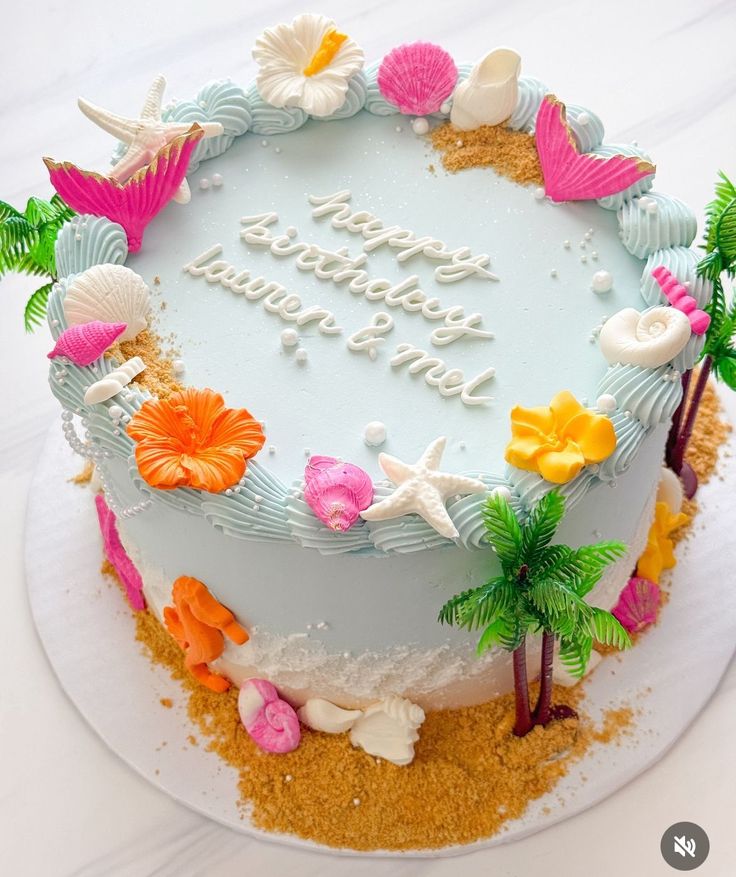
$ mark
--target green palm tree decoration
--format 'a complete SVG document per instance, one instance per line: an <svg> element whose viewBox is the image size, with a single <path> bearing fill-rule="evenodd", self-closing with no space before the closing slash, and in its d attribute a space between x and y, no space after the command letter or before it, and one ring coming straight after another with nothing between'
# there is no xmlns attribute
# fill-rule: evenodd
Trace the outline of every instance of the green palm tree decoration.
<svg viewBox="0 0 736 877"><path fill-rule="evenodd" d="M736 332L736 305L731 294L730 301L723 287L722 278L724 274L731 280L736 276L736 187L722 171L716 187L716 197L706 208L705 256L697 266L697 274L711 281L714 295L706 309L711 318L700 360L700 372L688 404L687 398L692 372L683 375L683 399L674 417L667 450L667 463L682 479L688 496L692 496L697 488L697 477L685 460L685 454L692 435L698 411L710 374L731 389L736 391L736 348L733 343Z"/></svg>
<svg viewBox="0 0 736 877"><path fill-rule="evenodd" d="M0 201L0 277L10 271L49 278L47 282L40 287L30 296L24 311L24 322L26 331L31 332L45 317L47 301L53 284L56 280L55 242L61 226L76 214L55 194L49 202L35 197L28 200L25 210L21 212L6 202Z"/></svg>
<svg viewBox="0 0 736 877"><path fill-rule="evenodd" d="M488 539L501 564L501 574L480 586L457 595L444 604L439 614L439 622L482 632L477 647L479 655L495 645L513 652L516 720L513 733L522 737L535 726L575 714L570 708L551 705L552 671L555 638L560 640L560 658L569 671L578 678L584 675L594 641L622 649L630 645L629 636L615 617L605 610L589 605L584 598L598 582L605 568L626 551L623 542L607 541L575 549L550 543L564 515L566 499L554 490L539 501L524 524L519 523L508 501L500 495L491 495L485 504L484 518ZM540 688L536 706L531 710L526 665L526 638L539 632L542 636Z"/></svg>

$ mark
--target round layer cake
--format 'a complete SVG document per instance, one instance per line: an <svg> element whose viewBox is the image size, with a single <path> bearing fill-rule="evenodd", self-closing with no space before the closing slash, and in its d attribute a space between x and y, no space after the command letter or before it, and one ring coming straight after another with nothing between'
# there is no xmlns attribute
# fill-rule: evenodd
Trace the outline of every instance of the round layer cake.
<svg viewBox="0 0 736 877"><path fill-rule="evenodd" d="M224 134L199 142L189 171L190 203L168 205L147 227L141 252L128 254L124 231L104 218L73 219L56 243L61 279L49 301L50 324L55 338L69 325L65 299L81 273L96 263L124 262L151 287L154 330L176 353L177 378L187 386L216 389L231 408L248 408L267 438L241 481L221 491L153 488L140 473L125 425L149 397L135 382L101 403L84 402L88 387L119 364L109 357L87 366L51 365L51 386L66 410L83 418L86 438L126 551L142 577L145 599L160 618L172 600L172 584L182 576L197 578L250 634L243 646L229 642L211 668L237 682L255 676L268 679L295 705L317 695L343 707L361 706L398 694L428 709L482 702L512 688L510 654L498 649L476 656L477 633L440 626L436 617L445 600L498 574L498 564L486 541L482 509L488 492L501 488L521 519L553 488L566 495L568 512L557 538L573 547L607 538L626 542L628 553L607 570L590 601L607 609L614 604L647 540L668 427L681 395L680 372L691 367L699 351L697 336L662 362L611 355L598 340L611 318L668 303L651 271L664 264L704 306L710 291L695 279L694 217L679 201L651 191L653 173L604 198L557 202L544 195L550 179L522 184L499 172L485 152L454 173L446 171L431 131L448 124L449 104L419 125L379 93L375 66L353 76L342 109L327 118L268 105L253 87L248 92L229 82L211 83L192 101L169 105L163 119L189 123L224 122ZM545 406L566 390L592 414L611 418L616 449L560 485L507 462L512 411ZM377 516L364 507L349 528L332 528L305 498L305 467L316 457L338 458L368 474ZM446 515L419 515L420 507L398 500L391 459L447 473ZM591 111L568 105L567 131L578 154L647 159L636 147L602 145L603 125ZM521 77L508 129L528 136L519 150L534 151L535 119L548 91L540 81ZM623 351L628 342L622 329L607 332ZM631 332L646 332L644 314Z"/></svg>

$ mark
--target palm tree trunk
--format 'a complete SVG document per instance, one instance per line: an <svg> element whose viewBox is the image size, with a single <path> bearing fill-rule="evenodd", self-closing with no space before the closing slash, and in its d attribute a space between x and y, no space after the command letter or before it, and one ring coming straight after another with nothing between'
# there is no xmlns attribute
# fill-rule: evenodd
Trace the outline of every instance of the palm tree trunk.
<svg viewBox="0 0 736 877"><path fill-rule="evenodd" d="M694 427L700 403L708 381L712 365L712 360L710 356L706 356L701 365L698 377L687 411L687 415L672 454L672 468L679 476L682 472L685 455Z"/></svg>
<svg viewBox="0 0 736 877"><path fill-rule="evenodd" d="M553 663L555 635L548 631L544 631L542 645L540 688L537 703L532 718L533 724L538 724L544 726L548 724L551 718L551 710Z"/></svg>
<svg viewBox="0 0 736 877"><path fill-rule="evenodd" d="M533 726L530 709L526 660L526 645L524 640L517 649L513 650L513 665L515 696L515 721L513 732L516 736L525 736Z"/></svg>
<svg viewBox="0 0 736 877"><path fill-rule="evenodd" d="M672 468L672 459L674 450L679 436L680 428L686 407L689 387L692 375L692 369L684 373L681 378L682 394L681 401L673 416L671 425L666 444L665 461L668 466Z"/></svg>

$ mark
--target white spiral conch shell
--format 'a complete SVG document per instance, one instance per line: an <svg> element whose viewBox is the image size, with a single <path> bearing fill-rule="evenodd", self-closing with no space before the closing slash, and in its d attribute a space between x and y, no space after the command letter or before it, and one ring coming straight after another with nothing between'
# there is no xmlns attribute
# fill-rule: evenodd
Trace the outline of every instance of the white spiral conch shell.
<svg viewBox="0 0 736 877"><path fill-rule="evenodd" d="M691 334L691 328L687 316L673 307L656 307L642 313L632 308L626 308L616 313L604 323L599 336L600 349L610 364L618 363L635 365L646 368L655 368L665 364L677 356L687 344Z"/></svg>
<svg viewBox="0 0 736 877"><path fill-rule="evenodd" d="M357 720L364 714L361 710L346 710L339 707L326 700L319 698L311 698L296 713L303 724L315 730L327 733L343 733L349 731Z"/></svg>
<svg viewBox="0 0 736 877"><path fill-rule="evenodd" d="M117 394L145 369L145 364L141 358L137 356L128 360L107 375L88 387L84 396L84 402L88 405L101 403L108 400Z"/></svg>
<svg viewBox="0 0 736 877"><path fill-rule="evenodd" d="M497 48L486 55L472 70L468 78L457 86L454 92L450 120L457 129L472 130L484 125L498 125L510 117L516 107L518 96L518 82L521 66L520 56L511 49Z"/></svg>
<svg viewBox="0 0 736 877"><path fill-rule="evenodd" d="M414 759L414 744L419 738L418 730L425 718L424 712L420 707L401 697L392 696L367 708L362 715L354 724L350 732L350 740L353 746L361 748L369 754L386 759L397 765L407 765Z"/></svg>
<svg viewBox="0 0 736 877"><path fill-rule="evenodd" d="M67 288L63 306L67 324L71 326L96 320L109 323L126 323L127 328L120 337L120 341L133 340L147 325L147 318L150 308L150 295L148 287L140 276L123 265L104 264L93 266L74 278Z"/></svg>
<svg viewBox="0 0 736 877"><path fill-rule="evenodd" d="M682 509L684 494L682 483L673 470L663 466L661 472L661 477L658 485L656 497L656 502L662 502L666 503L672 515L677 515Z"/></svg>

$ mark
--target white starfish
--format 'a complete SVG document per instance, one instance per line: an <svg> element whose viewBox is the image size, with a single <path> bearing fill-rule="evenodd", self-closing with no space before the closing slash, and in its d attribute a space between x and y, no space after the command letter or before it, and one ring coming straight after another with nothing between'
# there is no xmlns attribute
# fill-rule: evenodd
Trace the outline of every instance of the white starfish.
<svg viewBox="0 0 736 877"><path fill-rule="evenodd" d="M191 123L163 122L161 115L161 104L166 82L164 76L159 75L154 80L148 92L139 118L133 119L121 116L99 107L82 98L77 99L79 108L91 121L110 134L128 145L125 154L109 173L109 177L122 184L137 171L149 164L160 150L174 139L190 130ZM219 122L200 122L205 138L222 135L224 128ZM185 178L173 199L180 203L187 203L191 196L188 184Z"/></svg>
<svg viewBox="0 0 736 877"><path fill-rule="evenodd" d="M387 520L412 513L418 514L441 535L451 540L459 535L444 505L450 496L482 493L487 490L486 485L478 479L437 471L446 445L446 437L440 437L433 441L415 464L407 464L390 455L383 453L379 454L378 463L387 476L398 488L388 497L372 505L361 513L362 518L371 521Z"/></svg>

